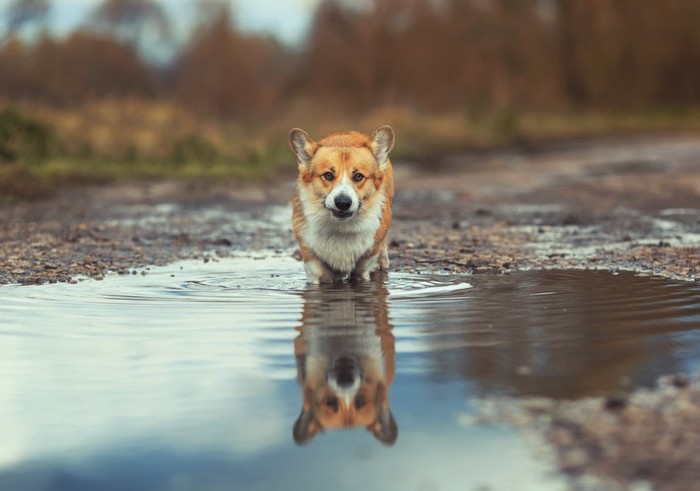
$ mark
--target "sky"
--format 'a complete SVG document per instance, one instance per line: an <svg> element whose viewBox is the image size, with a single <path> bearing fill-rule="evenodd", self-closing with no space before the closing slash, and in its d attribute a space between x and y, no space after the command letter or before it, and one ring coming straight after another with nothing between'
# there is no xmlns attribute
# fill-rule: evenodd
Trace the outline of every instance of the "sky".
<svg viewBox="0 0 700 491"><path fill-rule="evenodd" d="M295 45L301 42L312 18L313 12L320 0L232 0L236 23L244 31L272 34L285 43ZM102 0L53 0L49 23L51 30L59 34L69 32L82 23L86 18ZM159 0L169 14L177 32L182 34L186 33L190 21L196 16L194 11L196 3L194 0Z"/></svg>

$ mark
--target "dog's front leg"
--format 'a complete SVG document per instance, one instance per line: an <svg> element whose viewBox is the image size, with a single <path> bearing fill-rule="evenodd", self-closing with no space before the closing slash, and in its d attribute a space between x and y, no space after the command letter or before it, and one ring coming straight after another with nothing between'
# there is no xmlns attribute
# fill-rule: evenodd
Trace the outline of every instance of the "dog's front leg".
<svg viewBox="0 0 700 491"><path fill-rule="evenodd" d="M385 239L381 246L380 251L378 255L378 270L388 270L389 264L388 249L387 244Z"/></svg>
<svg viewBox="0 0 700 491"><path fill-rule="evenodd" d="M370 280L370 274L378 269L379 269L379 259L380 254L376 254L366 258L361 259L356 266L351 275L351 278L366 281Z"/></svg>
<svg viewBox="0 0 700 491"><path fill-rule="evenodd" d="M307 284L322 284L333 283L339 281L338 275L319 260L314 258L309 260L304 263L304 266L307 277Z"/></svg>
<svg viewBox="0 0 700 491"><path fill-rule="evenodd" d="M357 264L352 273L351 278L358 279L365 281L369 280L371 273L378 270L383 271L387 270L389 265L388 250L386 242L385 240L381 245L377 253L371 256L362 258Z"/></svg>

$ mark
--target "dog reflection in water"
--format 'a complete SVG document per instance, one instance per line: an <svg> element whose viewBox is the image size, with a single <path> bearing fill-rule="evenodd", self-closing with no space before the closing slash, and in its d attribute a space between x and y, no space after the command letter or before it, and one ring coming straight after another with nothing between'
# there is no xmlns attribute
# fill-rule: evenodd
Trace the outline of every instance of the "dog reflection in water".
<svg viewBox="0 0 700 491"><path fill-rule="evenodd" d="M298 378L302 391L302 411L293 428L294 441L299 444L305 443L322 430L365 427L382 443L390 445L397 440L398 428L391 411L388 398L395 371L394 339L388 317L387 294L383 277L367 283L339 285L335 287L309 289L304 294L304 304L299 336L294 341Z"/></svg>

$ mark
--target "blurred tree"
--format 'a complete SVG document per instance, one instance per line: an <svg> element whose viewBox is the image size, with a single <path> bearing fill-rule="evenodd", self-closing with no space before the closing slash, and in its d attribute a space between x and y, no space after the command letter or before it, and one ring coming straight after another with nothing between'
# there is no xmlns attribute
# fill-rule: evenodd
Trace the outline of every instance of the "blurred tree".
<svg viewBox="0 0 700 491"><path fill-rule="evenodd" d="M313 22L298 76L306 91L329 101L347 102L349 106L360 109L380 103L410 104L427 110L466 109L494 106L503 108L522 107L555 99L556 79L552 77L553 38L539 10L540 0L493 0L480 2L459 0L372 0L359 5L342 0L324 0L320 5Z"/></svg>
<svg viewBox="0 0 700 491"><path fill-rule="evenodd" d="M369 9L350 7L343 0L324 0L320 4L316 12L298 76L298 84L306 91L327 102L344 103L357 109L361 109L373 102L378 102L378 79L387 71L377 66L377 61L388 46L377 42L375 29L376 25L371 19Z"/></svg>
<svg viewBox="0 0 700 491"><path fill-rule="evenodd" d="M493 62L492 69L493 104L498 108L523 109L535 106L544 107L558 102L558 86L551 83L552 76L547 66L553 62L552 55L554 45L550 36L550 30L539 8L541 0L492 0L487 22L490 24Z"/></svg>
<svg viewBox="0 0 700 491"><path fill-rule="evenodd" d="M361 111L381 105L401 105L427 111L461 111L475 115L500 112L564 110L573 107L584 109L616 109L683 108L700 103L700 0L669 0L645 3L642 9L638 0L320 0L305 43L300 50L286 49L271 38L242 32L233 23L230 0L197 0L192 35L167 69L144 62L144 45L152 46L153 37L170 31L168 20L158 0L102 0L89 21L97 30L76 32L64 38L45 37L32 42L21 36L0 44L0 98L37 98L62 105L94 97L171 97L201 114L249 119L267 116L294 98L305 99L329 107ZM43 22L50 5L49 0L5 0L7 17L0 26L16 30Z"/></svg>
<svg viewBox="0 0 700 491"><path fill-rule="evenodd" d="M6 35L10 36L24 27L32 24L43 26L50 10L50 4L49 0L14 0L7 6L5 14L6 16Z"/></svg>
<svg viewBox="0 0 700 491"><path fill-rule="evenodd" d="M36 51L37 67L47 67L46 73L37 73L35 77L39 80L50 80L49 89L49 97L67 103L96 98L134 96L146 97L155 94L154 74L152 70L139 56L134 48L116 42L110 38L85 32L75 32L58 45L46 42L39 45Z"/></svg>
<svg viewBox="0 0 700 491"><path fill-rule="evenodd" d="M240 33L233 25L231 13L226 2L213 2L209 1L199 3L211 9L200 18L200 23L177 62L174 70L175 92L178 100L198 112L218 117L251 118L264 116L279 109L276 103L285 77L288 57L280 45L271 38Z"/></svg>
<svg viewBox="0 0 700 491"><path fill-rule="evenodd" d="M161 5L156 0L105 0L96 8L91 17L91 24L99 30L105 31L114 38L138 47L142 46L145 39L150 36L162 40L168 39L171 34L171 28L167 17Z"/></svg>
<svg viewBox="0 0 700 491"><path fill-rule="evenodd" d="M581 15L580 9L585 7L580 1L572 0L556 0L556 24L558 28L560 52L560 67L564 93L566 98L577 107L583 105L588 99L583 80L579 58L580 48L577 37L577 21Z"/></svg>
<svg viewBox="0 0 700 491"><path fill-rule="evenodd" d="M110 38L89 32L77 32L60 41L45 37L35 44L25 45L18 40L12 41L0 49L0 94L6 98L39 100L59 105L72 104L95 98L132 96L146 97L155 94L154 72L138 55L134 48L116 42Z"/></svg>
<svg viewBox="0 0 700 491"><path fill-rule="evenodd" d="M0 75L0 95L4 98L9 98L16 97L21 88L26 86L26 61L27 55L23 42L18 38L11 38L5 42L0 43Z"/></svg>

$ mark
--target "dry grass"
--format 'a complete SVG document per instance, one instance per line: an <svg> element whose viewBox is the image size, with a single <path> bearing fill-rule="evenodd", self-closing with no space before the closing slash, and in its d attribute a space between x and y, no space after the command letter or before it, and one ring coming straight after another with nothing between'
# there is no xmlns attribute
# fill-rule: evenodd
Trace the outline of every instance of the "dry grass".
<svg viewBox="0 0 700 491"><path fill-rule="evenodd" d="M506 111L475 116L457 112L434 114L425 114L403 107L383 107L360 116L348 115L342 111L324 110L303 102L291 103L289 108L272 121L247 123L200 118L172 103L137 100L102 100L67 109L27 103L11 105L0 100L0 110L13 106L27 117L51 126L58 142L54 155L41 164L0 164L0 196L41 196L57 185L141 179L260 179L285 169L292 173L296 169L286 144L289 129L296 126L306 129L312 136L319 138L333 131L352 129L369 132L382 124L391 124L397 132L396 158L423 160L453 152L560 139L656 131L700 131L700 112L612 114L598 113L518 114Z"/></svg>

